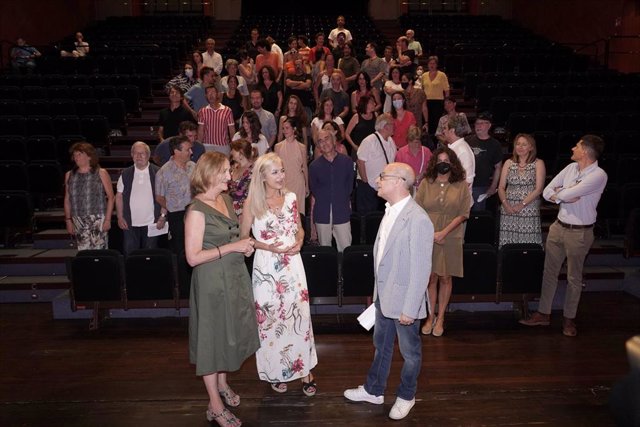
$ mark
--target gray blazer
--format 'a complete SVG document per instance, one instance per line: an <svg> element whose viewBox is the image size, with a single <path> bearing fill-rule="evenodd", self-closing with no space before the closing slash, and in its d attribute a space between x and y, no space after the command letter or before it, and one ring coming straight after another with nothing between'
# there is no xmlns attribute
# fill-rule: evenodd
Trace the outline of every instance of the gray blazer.
<svg viewBox="0 0 640 427"><path fill-rule="evenodd" d="M414 319L421 319L427 317L426 306L429 302L426 292L431 271L434 230L433 225L427 213L411 198L398 216L390 231L379 265L375 269L374 301L379 297L380 307L383 315L388 318L397 319L403 314ZM374 247L374 259L375 261L380 237L378 233Z"/></svg>

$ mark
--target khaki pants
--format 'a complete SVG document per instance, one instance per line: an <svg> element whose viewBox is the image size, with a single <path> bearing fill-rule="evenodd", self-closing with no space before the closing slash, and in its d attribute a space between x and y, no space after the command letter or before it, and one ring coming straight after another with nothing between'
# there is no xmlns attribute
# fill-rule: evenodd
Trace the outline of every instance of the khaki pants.
<svg viewBox="0 0 640 427"><path fill-rule="evenodd" d="M335 237L338 252L343 252L346 247L350 246L352 242L352 238L350 222L339 224L333 224L332 212L330 212L330 224L325 224L315 223L317 231L319 244L322 246L331 246L332 241L332 237Z"/></svg>
<svg viewBox="0 0 640 427"><path fill-rule="evenodd" d="M582 290L582 277L584 261L594 240L593 227L581 229L571 229L561 226L557 221L550 226L545 248L545 258L542 288L538 312L550 315L555 294L557 288L558 276L563 263L566 257L567 263L567 290L563 309L565 318L575 319Z"/></svg>

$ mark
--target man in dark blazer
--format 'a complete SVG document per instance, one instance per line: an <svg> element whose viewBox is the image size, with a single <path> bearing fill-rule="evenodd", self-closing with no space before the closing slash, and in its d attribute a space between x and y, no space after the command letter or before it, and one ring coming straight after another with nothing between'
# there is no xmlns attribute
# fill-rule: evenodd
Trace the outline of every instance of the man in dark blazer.
<svg viewBox="0 0 640 427"><path fill-rule="evenodd" d="M389 418L397 420L404 418L415 404L415 397L421 365L421 343L418 319L426 318L428 302L426 292L431 268L434 233L433 225L425 211L413 200L410 193L415 177L412 167L401 163L389 163L376 179L378 195L387 201L385 215L381 223L373 250L375 275L374 298L376 313L373 339L376 352L364 385L344 391L344 396L351 401L363 401L375 404L383 404L386 385L391 363L396 335L404 362L401 373L401 383L397 391L397 398L389 414Z"/></svg>

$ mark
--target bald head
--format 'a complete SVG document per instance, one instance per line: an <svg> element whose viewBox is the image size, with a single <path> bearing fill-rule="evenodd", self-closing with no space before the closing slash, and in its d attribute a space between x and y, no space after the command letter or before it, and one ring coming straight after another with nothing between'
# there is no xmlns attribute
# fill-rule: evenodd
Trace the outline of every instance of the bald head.
<svg viewBox="0 0 640 427"><path fill-rule="evenodd" d="M405 188L408 190L412 187L415 181L415 174L413 170L409 165L404 163L395 162L388 165L389 172L400 177L404 179L401 181L405 184Z"/></svg>

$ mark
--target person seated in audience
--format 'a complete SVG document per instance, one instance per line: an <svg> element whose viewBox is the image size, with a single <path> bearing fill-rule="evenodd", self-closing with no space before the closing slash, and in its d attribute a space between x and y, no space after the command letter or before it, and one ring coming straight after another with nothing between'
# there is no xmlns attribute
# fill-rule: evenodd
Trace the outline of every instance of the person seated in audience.
<svg viewBox="0 0 640 427"><path fill-rule="evenodd" d="M444 102L444 107L446 114L440 117L435 135L440 142L444 142L445 138L444 135L444 131L447 127L448 121L453 117L459 117L468 130L467 129L467 134L471 134L471 129L469 125L468 120L465 113L456 111L456 107L457 101L455 97L451 96L446 96Z"/></svg>
<svg viewBox="0 0 640 427"><path fill-rule="evenodd" d="M170 106L160 111L159 115L157 132L159 142L162 142L166 138L178 135L179 131L179 124L184 121L193 121L193 117L189 111L183 105L184 96L181 88L177 86L172 86L169 91L169 96Z"/></svg>
<svg viewBox="0 0 640 427"><path fill-rule="evenodd" d="M97 152L93 145L86 142L77 142L69 150L73 163L72 169L65 174L64 180L65 186L64 207L66 230L75 240L78 250L99 249L108 249L108 232L111 227L111 221L114 204L113 186L108 172L99 165Z"/></svg>
<svg viewBox="0 0 640 427"><path fill-rule="evenodd" d="M310 57L311 61L315 61L317 57L316 52L320 50L324 52L325 58L332 53L329 48L324 45L325 39L324 33L318 32L315 36L316 45L310 49Z"/></svg>
<svg viewBox="0 0 640 427"><path fill-rule="evenodd" d="M266 39L269 44L271 48L271 52L275 53L278 59L278 64L280 72L277 76L277 81L279 82L281 81L284 63L284 56L283 52L281 48L275 41L272 36L268 35Z"/></svg>
<svg viewBox="0 0 640 427"><path fill-rule="evenodd" d="M25 71L29 74L33 73L36 67L35 59L41 56L41 53L34 47L27 44L24 38L18 37L16 40L16 45L12 47L10 54L12 68L14 72L19 73Z"/></svg>
<svg viewBox="0 0 640 427"><path fill-rule="evenodd" d="M234 134L231 141L245 140L248 141L256 152L258 156L265 154L269 148L269 144L266 137L261 133L262 127L258 115L253 111L246 111L241 118L241 125L239 131Z"/></svg>
<svg viewBox="0 0 640 427"><path fill-rule="evenodd" d="M255 61L258 54L259 54L258 50L257 45L259 38L259 30L256 28L252 28L250 35L250 40L246 42L244 48L247 54L252 61Z"/></svg>
<svg viewBox="0 0 640 427"><path fill-rule="evenodd" d="M149 227L164 228L167 216L160 213L160 206L155 199L155 177L159 167L149 162L150 154L150 147L142 141L136 141L131 148L131 154L134 164L122 171L117 183L117 193L115 199L116 212L119 226L123 233L123 249L125 257L134 250L144 248L157 248L159 236L148 237Z"/></svg>
<svg viewBox="0 0 640 427"><path fill-rule="evenodd" d="M200 80L201 82L200 74L201 76L201 71L204 66L203 58L201 53L197 50L192 53L192 58L194 70L194 74L195 78Z"/></svg>
<svg viewBox="0 0 640 427"><path fill-rule="evenodd" d="M344 52L345 41L346 42L344 33L339 33L337 37L337 42L335 46L333 47L331 51L333 56L338 63L343 56Z"/></svg>
<svg viewBox="0 0 640 427"><path fill-rule="evenodd" d="M193 66L190 62L186 62L184 65L183 71L178 75L172 78L165 86L165 90L168 94L171 88L175 86L180 88L184 94L193 86L199 82L194 74L194 70Z"/></svg>
<svg viewBox="0 0 640 427"><path fill-rule="evenodd" d="M426 97L424 93L421 89L417 89L413 83L413 80L410 75L410 74L406 73L401 76L401 85L404 90L404 94L406 99L406 109L411 112L412 112L416 121L416 125L421 129L428 131L428 119L429 115L426 101Z"/></svg>
<svg viewBox="0 0 640 427"><path fill-rule="evenodd" d="M420 42L415 39L415 33L413 29L407 29L405 35L407 39L408 43L408 49L415 51L415 58L414 62L419 65L419 59L423 57L423 49Z"/></svg>
<svg viewBox="0 0 640 427"><path fill-rule="evenodd" d="M240 61L238 67L240 74L245 80L248 90L250 91L254 89L257 83L257 78L254 60L249 56L246 50L242 49L238 53Z"/></svg>
<svg viewBox="0 0 640 427"><path fill-rule="evenodd" d="M206 51L202 53L203 62L205 66L212 68L217 75L220 76L223 66L223 62L222 57L219 53L215 52L215 40L212 38L208 38L206 41Z"/></svg>
<svg viewBox="0 0 640 427"><path fill-rule="evenodd" d="M463 261L464 223L469 216L471 199L469 187L465 181L465 171L454 151L447 147L437 148L428 163L425 176L418 189L415 200L428 214L434 227L434 241L432 259L432 269L427 290L430 307L427 319L421 330L422 334L440 337L444 334L445 316L452 290L452 277L463 277Z"/></svg>
<svg viewBox="0 0 640 427"><path fill-rule="evenodd" d="M331 76L331 87L323 91L320 96L321 101L329 97L333 101L334 115L339 117L344 120L350 112L350 100L349 95L345 92L343 74L339 72L334 72Z"/></svg>
<svg viewBox="0 0 640 427"><path fill-rule="evenodd" d="M321 102L316 113L316 117L311 121L311 128L312 138L314 145L317 144L319 133L324 123L328 121L333 121L339 126L342 134L344 134L344 122L341 117L335 114L335 111L332 98L327 97L321 101Z"/></svg>
<svg viewBox="0 0 640 427"><path fill-rule="evenodd" d="M372 87L369 76L365 71L361 71L355 75L356 88L351 95L351 103L352 113L356 114L358 105L361 97L366 96L374 100L376 112L382 109L382 105L380 101L379 92L377 89Z"/></svg>
<svg viewBox="0 0 640 427"><path fill-rule="evenodd" d="M275 116L279 116L282 107L283 97L282 89L276 78L274 70L269 66L265 65L258 69L258 83L257 87L264 95L264 101L263 108L271 113Z"/></svg>
<svg viewBox="0 0 640 427"><path fill-rule="evenodd" d="M331 31L328 38L329 42L332 47L336 47L338 43L337 41L339 33L344 33L345 41L352 41L353 39L350 31L345 28L345 20L344 16L340 15L337 18L337 27L332 30Z"/></svg>
<svg viewBox="0 0 640 427"><path fill-rule="evenodd" d="M298 45L297 49L300 56L303 60L306 68L312 63L310 56L310 49L308 45L309 41L308 37L305 35L298 35L297 40L297 45Z"/></svg>
<svg viewBox="0 0 640 427"><path fill-rule="evenodd" d="M263 102L264 98L261 90L257 89L251 90L250 98L252 109L252 111L257 114L261 124L262 133L264 134L267 139L270 149L274 144L276 139L277 131L275 118L273 114L263 108Z"/></svg>
<svg viewBox="0 0 640 427"><path fill-rule="evenodd" d="M227 82L227 89L223 94L221 104L230 108L232 112L234 122L237 128L238 127L239 121L243 113L246 111L248 103L248 96L243 96L238 88L238 80L239 76L229 75Z"/></svg>
<svg viewBox="0 0 640 427"><path fill-rule="evenodd" d="M406 108L406 99L403 92L397 92L392 95L391 115L394 117L394 130L393 139L398 149L408 144L407 135L409 127L416 125L416 120L412 112L408 111Z"/></svg>
<svg viewBox="0 0 640 427"><path fill-rule="evenodd" d="M366 46L365 51L367 58L361 63L361 71L366 73L369 77L371 86L377 89L380 97L380 91L382 91L385 79L388 72L388 67L384 60L377 56L377 47L376 43L370 42ZM380 111L381 110L382 106L380 106Z"/></svg>
<svg viewBox="0 0 640 427"><path fill-rule="evenodd" d="M295 95L303 105L301 107L309 112L313 110L314 106L312 91L312 83L311 76L305 72L304 65L302 59L297 59L295 62L295 68L294 73L287 76L285 83L287 90L287 94L290 96ZM306 127L306 123L300 124Z"/></svg>
<svg viewBox="0 0 640 427"><path fill-rule="evenodd" d="M360 65L358 61L353 54L353 45L349 42L344 45L343 50L343 57L339 60L338 64L338 68L344 73L344 83L348 86L344 89L349 93L356 89L356 79L357 75L360 70Z"/></svg>
<svg viewBox="0 0 640 427"><path fill-rule="evenodd" d="M272 70L273 74L272 81L279 81L282 72L278 55L271 51L271 46L266 39L260 39L257 44L258 51L259 53L255 61L255 67L258 72L258 78L260 78L261 70L266 66Z"/></svg>
<svg viewBox="0 0 640 427"><path fill-rule="evenodd" d="M197 120L197 113L204 107L209 104L206 98L205 89L219 81L216 81L216 75L213 69L205 66L200 70L200 82L192 86L186 93L184 97L183 105L188 109L192 116L193 120Z"/></svg>
<svg viewBox="0 0 640 427"><path fill-rule="evenodd" d="M195 163L205 151L204 145L197 141L197 124L192 121L182 121L179 126L179 135L187 137L192 146L192 153L191 160ZM154 163L160 167L167 163L171 157L170 142L171 138L165 138L162 142L155 147L153 158Z"/></svg>
<svg viewBox="0 0 640 427"><path fill-rule="evenodd" d="M397 67L401 70L401 74L408 73L412 76L412 80L415 73L416 66L415 59L416 55L414 50L408 48L408 38L403 36L398 38L396 43L397 55L395 63L391 64L391 67Z"/></svg>
<svg viewBox="0 0 640 427"><path fill-rule="evenodd" d="M73 57L77 58L86 56L89 52L90 48L88 42L84 41L82 32L77 32L75 35L74 47L76 47L70 52L63 50L60 53L62 57Z"/></svg>
<svg viewBox="0 0 640 427"><path fill-rule="evenodd" d="M433 153L426 147L422 145L421 140L422 133L419 126L413 125L409 127L407 134L407 144L398 150L395 161L407 164L412 167L415 174L414 190L417 190L423 178L426 171L427 165Z"/></svg>
<svg viewBox="0 0 640 427"><path fill-rule="evenodd" d="M225 68L228 74L220 79L220 84L222 92L227 92L229 88L227 83L230 76L235 76L237 80L237 89L243 97L248 97L249 93L246 81L242 75L238 75L239 68L239 64L237 60L233 59L228 59L225 64Z"/></svg>

